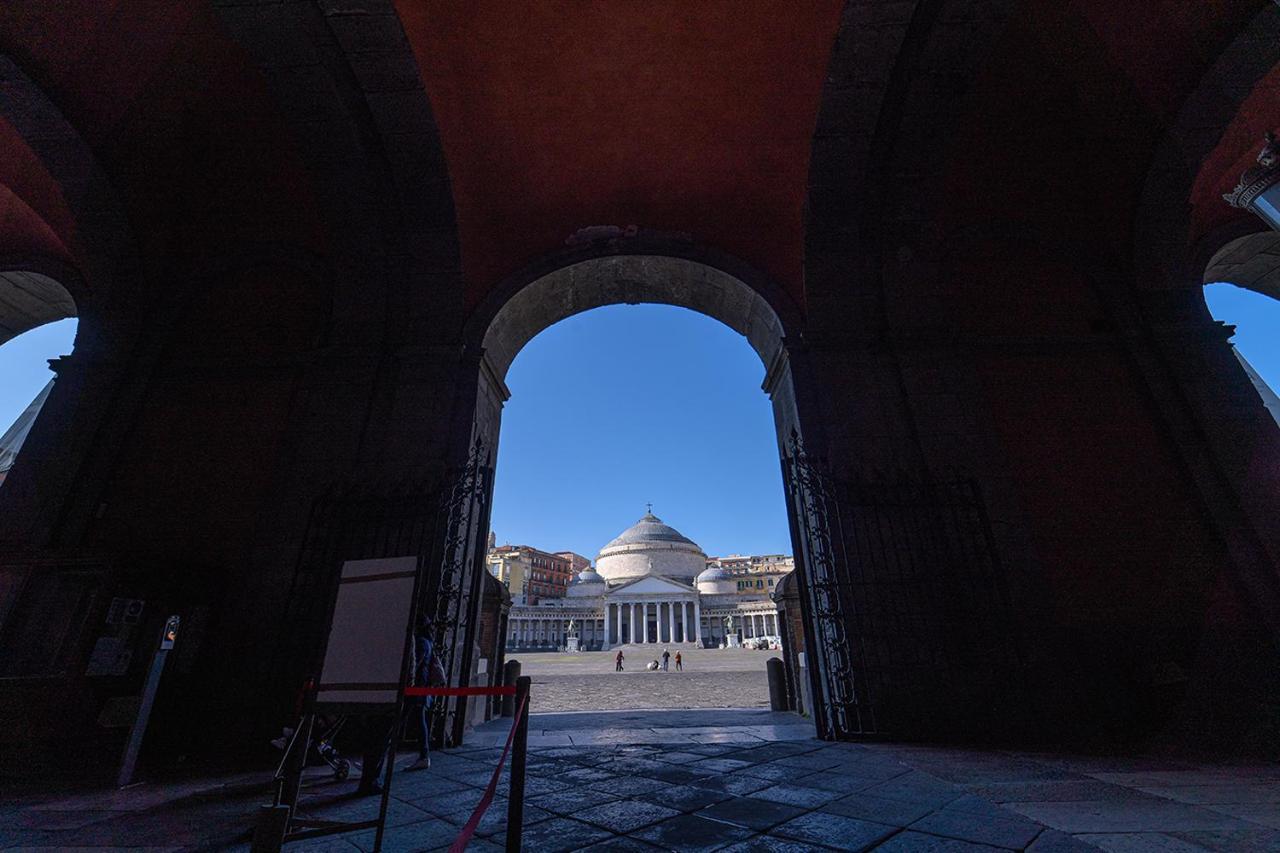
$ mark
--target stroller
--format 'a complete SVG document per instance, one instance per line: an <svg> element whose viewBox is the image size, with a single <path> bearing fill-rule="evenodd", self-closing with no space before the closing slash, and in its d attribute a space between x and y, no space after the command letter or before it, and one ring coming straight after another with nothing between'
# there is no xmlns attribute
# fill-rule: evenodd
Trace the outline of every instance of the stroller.
<svg viewBox="0 0 1280 853"><path fill-rule="evenodd" d="M339 781L345 780L349 775L352 763L342 756L334 743L347 718L344 714L336 717L317 717L313 734L311 753L308 757L308 764L314 765L323 762L331 768L335 779ZM292 727L284 727L281 736L272 740L271 744L278 749L287 750L297 730Z"/></svg>
<svg viewBox="0 0 1280 853"><path fill-rule="evenodd" d="M307 764L316 764L316 758L328 765L333 771L335 780L344 781L350 774L351 762L343 757L335 745L335 741L347 720L345 714L334 717L316 716L312 732L311 754L307 756ZM295 713L301 718L307 697L315 690L315 679L308 679L296 696ZM283 727L282 736L271 741L273 746L287 753L292 740L296 735L296 727Z"/></svg>

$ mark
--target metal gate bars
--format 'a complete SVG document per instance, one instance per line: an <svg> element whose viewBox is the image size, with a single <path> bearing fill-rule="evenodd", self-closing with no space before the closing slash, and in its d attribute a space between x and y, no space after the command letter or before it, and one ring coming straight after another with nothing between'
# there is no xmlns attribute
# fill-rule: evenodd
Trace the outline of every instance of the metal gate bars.
<svg viewBox="0 0 1280 853"><path fill-rule="evenodd" d="M1016 712L1016 695L1023 668L1007 591L978 484L972 480L923 481L903 476L862 481L842 480L806 455L799 437L793 433L783 458L805 620L805 654L819 736L832 740L878 735L944 737L979 735L994 723L993 717Z"/></svg>
<svg viewBox="0 0 1280 853"><path fill-rule="evenodd" d="M433 615L435 647L451 686L470 685L484 559L484 538L488 527L492 477L491 455L479 440L470 449L466 463L435 483L407 482L379 488L342 484L313 502L305 538L291 585L275 664L276 682L295 687L318 669L325 642L323 635L343 562L348 560L415 555L421 576L419 612ZM466 724L466 698L454 698L434 710L433 739L438 743L460 743Z"/></svg>

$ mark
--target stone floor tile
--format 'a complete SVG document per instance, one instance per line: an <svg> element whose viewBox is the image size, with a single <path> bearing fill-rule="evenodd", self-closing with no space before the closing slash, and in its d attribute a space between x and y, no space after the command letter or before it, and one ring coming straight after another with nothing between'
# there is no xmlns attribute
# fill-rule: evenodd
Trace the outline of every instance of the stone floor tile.
<svg viewBox="0 0 1280 853"><path fill-rule="evenodd" d="M793 776L787 777L799 785L811 788L817 788L837 792L841 794L848 794L860 791L873 786L885 780L843 773L836 771L821 771L798 778Z"/></svg>
<svg viewBox="0 0 1280 853"><path fill-rule="evenodd" d="M807 787L800 785L778 784L749 794L751 798L766 800L809 808L815 808L845 795L841 792Z"/></svg>
<svg viewBox="0 0 1280 853"><path fill-rule="evenodd" d="M353 843L342 837L329 836L289 843L288 850L300 853L355 853L361 849Z"/></svg>
<svg viewBox="0 0 1280 853"><path fill-rule="evenodd" d="M485 812L477 826L475 834L478 837L486 837L498 834L505 834L508 814L505 806L500 809L492 807ZM522 816L522 825L526 827L558 816L526 802ZM473 810L469 810L449 815L445 815L444 819L460 828L470 820Z"/></svg>
<svg viewBox="0 0 1280 853"><path fill-rule="evenodd" d="M388 828L384 833L382 849L386 853L411 853L415 851L427 850L451 844L458 834L458 826L438 818L411 824ZM369 830L349 836L349 840L363 851L373 851L376 832Z"/></svg>
<svg viewBox="0 0 1280 853"><path fill-rule="evenodd" d="M726 773L735 772L752 764L744 760L719 757L713 758L705 758L700 761L687 765L690 769Z"/></svg>
<svg viewBox="0 0 1280 853"><path fill-rule="evenodd" d="M806 809L799 807L763 800L754 800L744 797L739 797L720 802L707 807L696 813L700 816L732 824L757 831L764 831L804 813Z"/></svg>
<svg viewBox="0 0 1280 853"><path fill-rule="evenodd" d="M1249 826L1238 819L1205 808L1163 800L1120 800L1116 801L1087 801L1056 803L1014 803L1006 805L1008 809L1052 828L1073 833L1165 832L1184 830L1213 830L1243 828Z"/></svg>
<svg viewBox="0 0 1280 853"><path fill-rule="evenodd" d="M1186 803L1205 804L1280 803L1280 782L1263 782L1176 786L1140 786L1138 790L1152 795Z"/></svg>
<svg viewBox="0 0 1280 853"><path fill-rule="evenodd" d="M614 836L603 841L580 849L577 853L625 853L654 853L662 849L639 839L627 836Z"/></svg>
<svg viewBox="0 0 1280 853"><path fill-rule="evenodd" d="M1044 828L1036 822L1014 817L1008 819L946 808L925 817L909 826L909 830L1016 850L1024 849Z"/></svg>
<svg viewBox="0 0 1280 853"><path fill-rule="evenodd" d="M988 845L955 839L929 835L911 831L904 831L873 848L878 853L992 853L1003 849Z"/></svg>
<svg viewBox="0 0 1280 853"><path fill-rule="evenodd" d="M1144 832L1142 833L1118 833L1084 834L1074 837L1108 853L1205 853L1205 848L1158 832Z"/></svg>
<svg viewBox="0 0 1280 853"><path fill-rule="evenodd" d="M450 792L435 793L409 801L409 805L433 815L441 816L469 809L474 809L484 794L479 789L463 789ZM506 801L505 791L500 790L495 793L494 801L489 808L497 808Z"/></svg>
<svg viewBox="0 0 1280 853"><path fill-rule="evenodd" d="M819 810L846 816L894 826L904 827L935 811L932 806L907 801L882 798L860 793L841 798L823 805Z"/></svg>
<svg viewBox="0 0 1280 853"><path fill-rule="evenodd" d="M845 850L869 850L877 843L898 832L898 828L824 812L812 812L793 819L774 828L770 834L817 844L833 845Z"/></svg>
<svg viewBox="0 0 1280 853"><path fill-rule="evenodd" d="M584 784L604 781L618 777L616 774L593 767L576 767L575 769L569 770L558 775L558 779L562 781L568 781L573 784Z"/></svg>
<svg viewBox="0 0 1280 853"><path fill-rule="evenodd" d="M728 844L748 838L751 834L751 830L691 814L681 814L632 834L663 849L685 853L706 853L720 849Z"/></svg>
<svg viewBox="0 0 1280 853"><path fill-rule="evenodd" d="M778 765L806 769L812 772L827 770L842 763L842 757L836 753L821 750L815 752L798 754L777 759L773 763Z"/></svg>
<svg viewBox="0 0 1280 853"><path fill-rule="evenodd" d="M748 766L735 771L735 775L743 775L766 780L771 782L790 781L795 781L808 774L808 770L771 763L762 763Z"/></svg>
<svg viewBox="0 0 1280 853"><path fill-rule="evenodd" d="M621 800L588 808L575 813L572 817L607 829L616 834L631 834L638 829L680 815L679 811L649 802L638 800Z"/></svg>
<svg viewBox="0 0 1280 853"><path fill-rule="evenodd" d="M1150 799L1150 796L1134 789L1093 779L1055 780L1003 783L991 783L966 787L972 793L997 803L1018 802L1062 802L1092 800L1137 799Z"/></svg>
<svg viewBox="0 0 1280 853"><path fill-rule="evenodd" d="M568 818L554 818L525 828L522 837L522 846L532 853L564 853L564 851L575 850L601 842L612 837L613 833L595 826Z"/></svg>
<svg viewBox="0 0 1280 853"><path fill-rule="evenodd" d="M1272 803L1245 803L1241 804L1217 804L1205 806L1205 808L1270 828L1280 830L1280 805Z"/></svg>
<svg viewBox="0 0 1280 853"><path fill-rule="evenodd" d="M730 776L714 776L690 782L691 785L725 792L737 796L743 796L771 786L772 781L749 776L734 775Z"/></svg>
<svg viewBox="0 0 1280 853"><path fill-rule="evenodd" d="M624 776L591 785L594 790L623 796L635 796L671 786L671 783L640 777Z"/></svg>
<svg viewBox="0 0 1280 853"><path fill-rule="evenodd" d="M742 842L723 848L722 853L820 853L829 853L830 847L813 845L808 843L796 840L767 835L757 835Z"/></svg>
<svg viewBox="0 0 1280 853"><path fill-rule="evenodd" d="M963 790L919 771L912 771L863 790L869 794L890 799L901 799L937 807L941 807L963 795Z"/></svg>
<svg viewBox="0 0 1280 853"><path fill-rule="evenodd" d="M490 840L472 838L468 843L466 847L467 853L504 853L505 849L505 844L500 844ZM430 853L447 853L451 849L451 845L434 848Z"/></svg>
<svg viewBox="0 0 1280 853"><path fill-rule="evenodd" d="M725 792L688 785L680 785L660 789L635 798L655 803L684 812L696 811L709 805L729 799L732 795Z"/></svg>
<svg viewBox="0 0 1280 853"><path fill-rule="evenodd" d="M1074 836L1055 830L1044 830L1027 849L1027 853L1095 853L1099 848L1085 842Z"/></svg>
<svg viewBox="0 0 1280 853"><path fill-rule="evenodd" d="M660 751L654 754L655 760L681 765L705 759L706 755L690 751L678 750L674 751Z"/></svg>
<svg viewBox="0 0 1280 853"><path fill-rule="evenodd" d="M1255 828L1211 831L1184 831L1167 832L1170 836L1190 842L1208 850L1235 853L1275 853L1280 850L1280 832L1259 827Z"/></svg>
<svg viewBox="0 0 1280 853"><path fill-rule="evenodd" d="M584 786L542 795L528 799L527 803L558 815L569 815L588 807L600 805L622 799L618 794L600 790L592 786Z"/></svg>
<svg viewBox="0 0 1280 853"><path fill-rule="evenodd" d="M680 784L686 783L716 775L720 772L704 768L698 769L701 765L697 763L684 766L671 765L661 770L646 771L641 774L647 778L657 779L662 781Z"/></svg>

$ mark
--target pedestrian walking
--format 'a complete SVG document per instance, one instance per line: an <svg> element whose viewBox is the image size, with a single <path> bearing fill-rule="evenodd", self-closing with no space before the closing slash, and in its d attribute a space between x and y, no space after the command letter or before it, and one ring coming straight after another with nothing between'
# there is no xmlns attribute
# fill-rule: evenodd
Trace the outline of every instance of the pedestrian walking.
<svg viewBox="0 0 1280 853"><path fill-rule="evenodd" d="M623 661L624 663L624 656L623 651L619 649L615 657L615 671L620 672L624 671Z"/></svg>
<svg viewBox="0 0 1280 853"><path fill-rule="evenodd" d="M668 650L664 649L662 656L662 667L663 671L667 671L669 667L670 652Z"/></svg>
<svg viewBox="0 0 1280 853"><path fill-rule="evenodd" d="M681 652L677 651L674 658L676 671L682 671L682 657Z"/></svg>

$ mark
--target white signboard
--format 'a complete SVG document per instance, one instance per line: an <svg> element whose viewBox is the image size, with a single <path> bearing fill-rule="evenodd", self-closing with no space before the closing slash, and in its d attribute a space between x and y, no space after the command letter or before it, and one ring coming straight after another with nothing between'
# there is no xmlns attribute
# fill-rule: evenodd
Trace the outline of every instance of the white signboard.
<svg viewBox="0 0 1280 853"><path fill-rule="evenodd" d="M412 602L417 563L416 556L349 561L344 563L317 692L317 703L393 705L397 700Z"/></svg>

